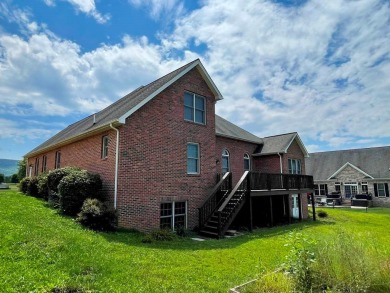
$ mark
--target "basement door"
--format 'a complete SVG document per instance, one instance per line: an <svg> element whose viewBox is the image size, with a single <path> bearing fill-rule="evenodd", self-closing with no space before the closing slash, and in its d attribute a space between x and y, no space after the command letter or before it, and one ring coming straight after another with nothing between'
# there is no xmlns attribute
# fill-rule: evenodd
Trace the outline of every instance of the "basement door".
<svg viewBox="0 0 390 293"><path fill-rule="evenodd" d="M295 219L299 219L299 207L298 194L293 194L292 197L292 217Z"/></svg>

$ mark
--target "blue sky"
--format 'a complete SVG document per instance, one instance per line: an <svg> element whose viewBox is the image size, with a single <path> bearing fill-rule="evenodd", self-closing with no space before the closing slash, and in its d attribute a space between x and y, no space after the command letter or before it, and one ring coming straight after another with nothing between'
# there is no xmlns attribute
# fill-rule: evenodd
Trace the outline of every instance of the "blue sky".
<svg viewBox="0 0 390 293"><path fill-rule="evenodd" d="M238 1L215 0L211 1L149 0L37 0L29 1L3 0L0 4L0 158L17 159L68 125L103 108L139 86L143 85L199 57L225 98L216 105L218 114L261 137L298 131L309 152L390 145L390 2L377 0L347 1L340 0Z"/></svg>

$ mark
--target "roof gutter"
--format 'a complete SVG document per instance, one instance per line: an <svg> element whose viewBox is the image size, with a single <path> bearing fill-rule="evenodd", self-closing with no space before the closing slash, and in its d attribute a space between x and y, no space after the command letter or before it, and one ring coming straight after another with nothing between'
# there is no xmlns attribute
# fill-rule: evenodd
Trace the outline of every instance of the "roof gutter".
<svg viewBox="0 0 390 293"><path fill-rule="evenodd" d="M116 131L116 148L115 167L115 174L114 193L114 208L116 211L117 207L117 200L118 182L118 172L119 154L119 130L112 125L112 123L110 123L110 128L111 128Z"/></svg>

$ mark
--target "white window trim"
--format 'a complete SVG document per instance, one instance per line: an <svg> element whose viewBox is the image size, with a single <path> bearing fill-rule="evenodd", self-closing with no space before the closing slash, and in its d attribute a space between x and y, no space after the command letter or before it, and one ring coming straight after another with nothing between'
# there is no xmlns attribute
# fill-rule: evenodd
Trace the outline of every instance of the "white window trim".
<svg viewBox="0 0 390 293"><path fill-rule="evenodd" d="M251 171L251 165L252 167L251 160L251 159L248 153L245 153L244 156L244 171ZM245 161L248 160L249 164L249 169L245 169Z"/></svg>
<svg viewBox="0 0 390 293"><path fill-rule="evenodd" d="M199 143L188 142L187 145L187 152L186 156L187 164L187 174L190 175L199 175L201 171L200 168L200 156L201 158L200 151L200 147ZM197 158L193 158L188 156L188 145L196 145L198 149L198 156ZM188 172L188 159L196 159L197 161L197 168L198 172Z"/></svg>
<svg viewBox="0 0 390 293"><path fill-rule="evenodd" d="M176 202L184 202L185 204L185 214L184 212L185 220L185 227L183 228L187 229L188 217L188 205L187 201L174 201L172 202L161 202L160 205L160 210L161 208L161 204L171 204L172 214L168 216L160 216L160 219L165 218L171 218L171 223L172 229L174 232L175 228L175 215L176 217L175 210L175 206ZM184 214L178 214L179 216Z"/></svg>
<svg viewBox="0 0 390 293"><path fill-rule="evenodd" d="M102 136L101 154L101 159L106 159L108 156L108 152L109 136L107 135L103 135L105 136Z"/></svg>
<svg viewBox="0 0 390 293"><path fill-rule="evenodd" d="M222 157L221 165L221 169L222 173L224 172L223 163L223 158L226 157L227 159L227 168L226 173L229 172L230 172L230 152L226 149L225 148L222 152L221 159Z"/></svg>
<svg viewBox="0 0 390 293"><path fill-rule="evenodd" d="M302 161L299 159L295 159L289 158L288 161L288 165L289 173L291 174L295 174L299 175L302 174ZM293 165L295 165L295 166L296 171L300 171L295 173L293 171ZM299 169L297 168L298 166L298 161L299 163ZM291 170L290 167L290 161L291 163Z"/></svg>
<svg viewBox="0 0 390 293"><path fill-rule="evenodd" d="M190 92L186 91L185 93L192 95L192 102L193 116L193 120L187 119L185 117L185 113L184 116L184 120L190 122L201 125L206 125L207 120L206 117L207 117L206 112L206 98L200 95ZM204 123L195 121L196 119L196 109L195 104L196 96L202 98L204 102L204 111L203 109L204 115ZM184 105L184 109L186 107L185 103Z"/></svg>
<svg viewBox="0 0 390 293"><path fill-rule="evenodd" d="M383 198L387 197L385 185L385 183L377 183L377 197ZM383 186L383 190L382 188L381 191L383 191L384 195L380 195L379 191L379 189L380 191L379 185L382 185Z"/></svg>

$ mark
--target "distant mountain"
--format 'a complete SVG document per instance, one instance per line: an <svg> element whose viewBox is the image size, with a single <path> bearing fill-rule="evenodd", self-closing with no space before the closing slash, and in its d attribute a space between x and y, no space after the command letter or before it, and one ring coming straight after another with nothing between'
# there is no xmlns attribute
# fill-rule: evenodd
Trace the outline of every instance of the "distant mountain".
<svg viewBox="0 0 390 293"><path fill-rule="evenodd" d="M17 173L18 169L18 160L0 159L0 174L4 174L6 176L10 176Z"/></svg>

